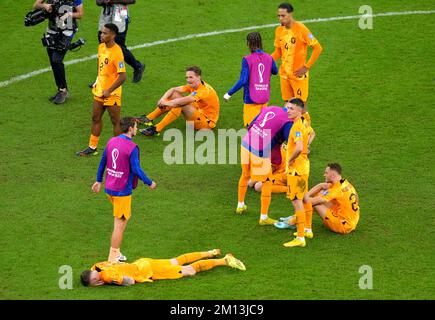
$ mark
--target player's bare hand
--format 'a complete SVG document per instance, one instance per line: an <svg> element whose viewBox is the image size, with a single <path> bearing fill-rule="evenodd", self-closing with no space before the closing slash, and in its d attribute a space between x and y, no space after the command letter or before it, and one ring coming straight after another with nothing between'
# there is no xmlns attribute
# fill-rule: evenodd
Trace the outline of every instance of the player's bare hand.
<svg viewBox="0 0 435 320"><path fill-rule="evenodd" d="M103 96L104 98L108 98L110 96L110 92L107 90L103 90Z"/></svg>
<svg viewBox="0 0 435 320"><path fill-rule="evenodd" d="M43 9L47 12L51 13L52 11L52 6L53 5L49 4L44 3L43 5Z"/></svg>
<svg viewBox="0 0 435 320"><path fill-rule="evenodd" d="M151 190L152 189L156 189L157 185L154 181L153 181L151 185L149 186Z"/></svg>
<svg viewBox="0 0 435 320"><path fill-rule="evenodd" d="M101 183L99 182L95 182L92 186L92 191L95 193L99 193L101 189Z"/></svg>
<svg viewBox="0 0 435 320"><path fill-rule="evenodd" d="M301 77L309 70L304 66L294 72L294 75L298 77Z"/></svg>

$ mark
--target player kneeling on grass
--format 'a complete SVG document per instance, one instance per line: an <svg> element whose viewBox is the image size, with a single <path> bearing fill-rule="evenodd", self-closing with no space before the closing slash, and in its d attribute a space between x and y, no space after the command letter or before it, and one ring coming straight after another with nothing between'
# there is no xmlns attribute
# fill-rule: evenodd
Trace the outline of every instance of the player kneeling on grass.
<svg viewBox="0 0 435 320"><path fill-rule="evenodd" d="M101 262L93 265L91 269L83 271L81 275L81 283L85 286L97 286L107 284L111 284L128 286L136 283L151 282L155 280L172 279L177 279L188 276L193 276L199 272L208 270L218 266L228 266L240 270L247 270L242 262L229 253L220 259L210 259L220 255L220 249L214 249L206 252L197 252L184 254L178 257L170 259L161 259L141 258L132 263L119 263Z"/></svg>

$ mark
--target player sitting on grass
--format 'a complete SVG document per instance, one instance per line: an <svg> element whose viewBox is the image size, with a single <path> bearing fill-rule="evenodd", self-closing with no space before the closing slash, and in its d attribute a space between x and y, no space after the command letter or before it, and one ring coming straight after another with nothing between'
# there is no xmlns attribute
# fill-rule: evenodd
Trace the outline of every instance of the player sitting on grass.
<svg viewBox="0 0 435 320"><path fill-rule="evenodd" d="M342 167L337 163L330 163L326 168L324 174L325 182L318 184L309 190L304 197L304 205L306 216L311 217L314 208L322 219L325 226L332 231L337 233L346 234L355 230L359 220L359 197L354 187L345 179L341 177ZM281 221L291 225L295 225L295 216L288 216L290 217L280 218ZM311 230L311 220L306 220L305 224L306 236L307 236L307 230ZM312 238L314 234L310 231L308 237Z"/></svg>
<svg viewBox="0 0 435 320"><path fill-rule="evenodd" d="M159 100L157 108L149 114L141 116L138 121L145 124L148 128L138 131L147 136L159 135L164 128L178 118L182 112L186 121L192 121L195 130L206 129L214 129L219 118L220 102L215 90L207 83L201 79L201 69L195 65L186 69L186 78L187 84L183 86L174 87L168 90ZM166 116L155 126L152 121L166 113ZM184 96L187 92L190 95Z"/></svg>
<svg viewBox="0 0 435 320"><path fill-rule="evenodd" d="M228 266L240 270L247 270L242 262L229 253L220 259L208 259L221 255L220 249L214 249L206 252L197 252L184 254L178 257L170 259L161 259L141 258L132 263L119 263L101 262L93 265L91 269L83 271L81 275L81 283L85 286L97 286L107 284L123 285L124 286L132 285L136 283L151 282L155 280L170 279L177 279L188 276L193 276L199 272L208 270L218 266ZM185 267L184 264L190 264Z"/></svg>

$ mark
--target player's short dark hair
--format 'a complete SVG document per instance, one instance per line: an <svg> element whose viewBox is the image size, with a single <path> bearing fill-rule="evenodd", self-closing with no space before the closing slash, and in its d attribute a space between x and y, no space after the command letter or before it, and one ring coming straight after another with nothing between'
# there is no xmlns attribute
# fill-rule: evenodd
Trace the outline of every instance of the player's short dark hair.
<svg viewBox="0 0 435 320"><path fill-rule="evenodd" d="M247 35L247 44L251 52L253 52L257 50L263 50L262 41L262 40L261 36L259 32L252 32Z"/></svg>
<svg viewBox="0 0 435 320"><path fill-rule="evenodd" d="M304 104L303 100L302 100L299 98L293 98L288 101L288 102L292 104L294 104L298 106L302 109L304 108Z"/></svg>
<svg viewBox="0 0 435 320"><path fill-rule="evenodd" d="M83 286L88 286L90 285L90 281L92 272L92 270L86 270L81 273L80 279Z"/></svg>
<svg viewBox="0 0 435 320"><path fill-rule="evenodd" d="M118 27L115 24L111 23L108 23L104 25L104 27L110 30L112 30L110 31L116 35L120 32L119 31Z"/></svg>
<svg viewBox="0 0 435 320"><path fill-rule="evenodd" d="M331 169L329 170L335 170L333 171L337 172L340 176L342 172L342 168L340 164L336 163L329 163L327 166Z"/></svg>
<svg viewBox="0 0 435 320"><path fill-rule="evenodd" d="M127 117L123 117L120 121L121 132L126 133L128 132L130 127L133 128L134 128L135 123L137 122L136 118L128 116Z"/></svg>
<svg viewBox="0 0 435 320"><path fill-rule="evenodd" d="M196 66L189 66L191 67L187 67L185 71L187 72L190 71L194 72L197 76L201 76L202 71L201 71L200 67Z"/></svg>
<svg viewBox="0 0 435 320"><path fill-rule="evenodd" d="M280 9L286 9L288 13L292 13L294 10L293 6L289 3L282 3L277 7Z"/></svg>

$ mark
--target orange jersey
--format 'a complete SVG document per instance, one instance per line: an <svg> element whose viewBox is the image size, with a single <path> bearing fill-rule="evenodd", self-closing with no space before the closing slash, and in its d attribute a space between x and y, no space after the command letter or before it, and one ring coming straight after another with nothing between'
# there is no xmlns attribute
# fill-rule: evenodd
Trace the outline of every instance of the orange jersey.
<svg viewBox="0 0 435 320"><path fill-rule="evenodd" d="M195 101L194 106L210 120L216 123L219 117L220 105L219 99L217 94L215 90L207 83L201 80L201 83L197 89L195 89L188 85L183 86L183 91L190 93L194 97Z"/></svg>
<svg viewBox="0 0 435 320"><path fill-rule="evenodd" d="M99 97L103 96L103 90L109 89L118 78L118 73L126 72L123 53L121 47L116 44L113 47L109 48L106 47L105 43L101 43L98 48L98 75L96 84L92 91L95 96ZM122 86L117 87L111 94L112 95L121 96L122 90Z"/></svg>
<svg viewBox="0 0 435 320"><path fill-rule="evenodd" d="M110 284L114 284L121 285L123 281L123 277L126 276L131 278L135 280L135 282L152 282L151 278L153 274L151 265L148 261L144 261L141 259L132 263L111 263L107 261L98 263L92 266L91 270L95 270L99 272L100 277L105 283Z"/></svg>
<svg viewBox="0 0 435 320"><path fill-rule="evenodd" d="M303 147L302 151L296 159L292 162L291 166L287 166L286 173L293 175L297 174L300 175L309 175L310 165L308 157L308 146L309 134L310 132L306 125L303 118L298 118L294 123L290 131L287 143L287 154L286 156L287 162L291 157L296 147L296 142L302 141Z"/></svg>
<svg viewBox="0 0 435 320"><path fill-rule="evenodd" d="M287 164L287 145L288 144L284 143L281 146L281 163L277 166L276 166L274 171L273 172L274 175L285 173Z"/></svg>
<svg viewBox="0 0 435 320"><path fill-rule="evenodd" d="M312 66L322 50L321 46L305 25L299 22L295 21L289 29L284 26L280 26L276 28L274 45L276 49L272 55L275 61L281 58L281 65L279 70L279 74L282 78L289 79L296 79L293 73L305 65L309 68ZM306 64L308 46L312 47L315 49L312 54L310 61Z"/></svg>
<svg viewBox="0 0 435 320"><path fill-rule="evenodd" d="M322 198L329 202L330 200L334 204L333 211L338 214L340 218L353 223L355 225L358 223L360 210L359 209L359 200L358 195L355 189L346 179L342 179L342 180L334 184L329 188L321 192Z"/></svg>

